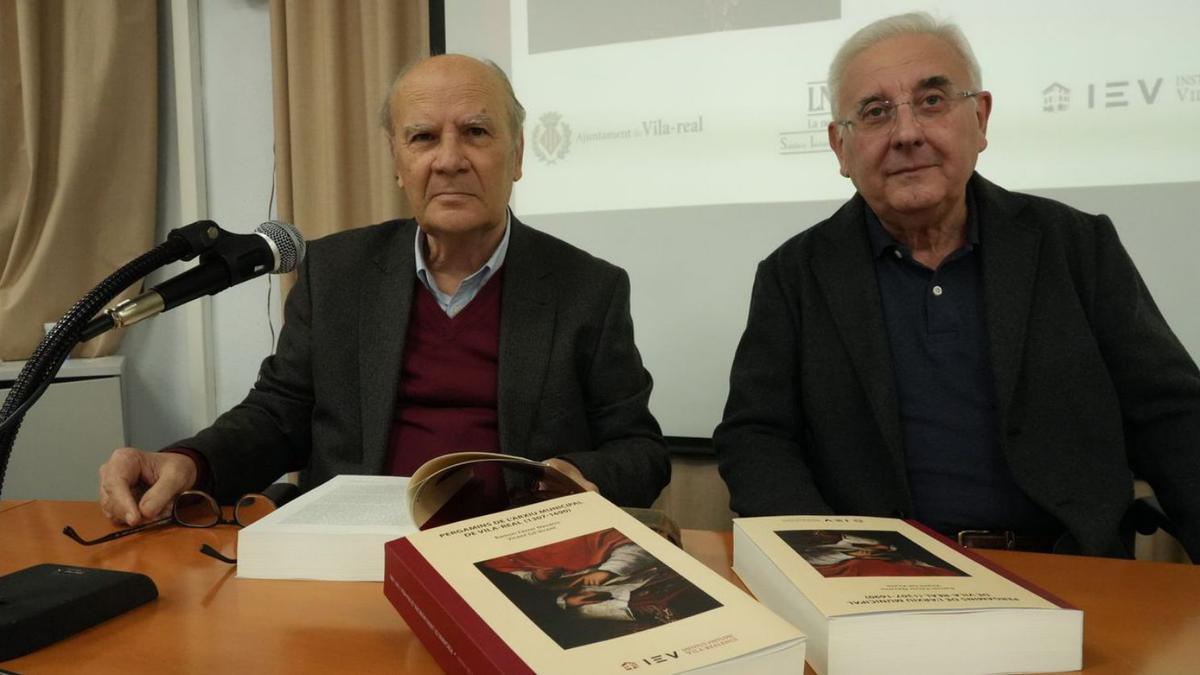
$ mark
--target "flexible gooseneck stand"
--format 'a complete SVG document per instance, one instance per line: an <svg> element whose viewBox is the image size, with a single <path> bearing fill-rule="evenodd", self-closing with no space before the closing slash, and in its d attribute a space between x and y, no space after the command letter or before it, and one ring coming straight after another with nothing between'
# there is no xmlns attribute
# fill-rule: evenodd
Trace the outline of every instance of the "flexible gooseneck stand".
<svg viewBox="0 0 1200 675"><path fill-rule="evenodd" d="M107 304L125 289L154 271L173 262L191 259L213 246L220 231L214 222L205 220L172 230L165 242L128 263L102 281L70 308L41 341L18 375L0 410L0 491L2 491L7 467L23 416L48 387L71 351L80 341L85 325Z"/></svg>

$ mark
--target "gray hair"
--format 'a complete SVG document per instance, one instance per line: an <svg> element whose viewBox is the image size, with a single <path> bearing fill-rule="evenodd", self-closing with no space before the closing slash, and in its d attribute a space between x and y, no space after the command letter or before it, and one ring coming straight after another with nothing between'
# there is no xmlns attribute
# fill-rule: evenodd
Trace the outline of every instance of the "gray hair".
<svg viewBox="0 0 1200 675"><path fill-rule="evenodd" d="M488 66L500 80L507 98L506 102L507 114L514 145L522 130L526 114L524 108L517 98L507 74L493 61L486 59L479 59L464 55L456 55L471 59ZM407 65L397 73L389 87L380 109L379 115L380 125L389 138L394 138L395 132L392 118L391 101L397 87L404 77L415 67L429 59L423 59Z"/></svg>
<svg viewBox="0 0 1200 675"><path fill-rule="evenodd" d="M894 37L911 34L927 34L940 38L956 50L967 66L970 79L968 86L973 92L982 88L981 71L972 49L961 29L955 23L936 19L926 12L914 12L880 19L862 28L844 42L831 63L827 80L833 118L838 119L838 97L841 81L850 62L862 52L881 41Z"/></svg>

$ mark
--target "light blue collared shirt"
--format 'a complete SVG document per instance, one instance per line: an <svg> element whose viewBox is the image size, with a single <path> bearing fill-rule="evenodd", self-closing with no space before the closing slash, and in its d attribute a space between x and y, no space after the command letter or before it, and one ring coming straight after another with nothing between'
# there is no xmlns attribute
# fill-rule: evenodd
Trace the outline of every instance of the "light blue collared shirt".
<svg viewBox="0 0 1200 675"><path fill-rule="evenodd" d="M495 251L482 267L464 279L452 295L440 290L437 285L431 278L425 261L425 235L418 227L415 239L415 251L416 273L423 286L431 292L444 312L453 318L475 298L479 291L502 265L506 256L511 229L511 213L506 211L505 233Z"/></svg>

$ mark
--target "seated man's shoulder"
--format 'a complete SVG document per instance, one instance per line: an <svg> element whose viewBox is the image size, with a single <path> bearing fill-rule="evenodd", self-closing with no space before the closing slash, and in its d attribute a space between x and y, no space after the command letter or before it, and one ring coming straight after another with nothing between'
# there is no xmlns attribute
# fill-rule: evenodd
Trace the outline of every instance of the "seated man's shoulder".
<svg viewBox="0 0 1200 675"><path fill-rule="evenodd" d="M809 255L818 242L837 235L843 226L840 218L836 214L795 234L781 244L772 254L777 257L804 256Z"/></svg>
<svg viewBox="0 0 1200 675"><path fill-rule="evenodd" d="M309 252L316 252L321 255L328 256L349 253L361 255L363 251L378 251L389 243L399 239L407 242L411 246L416 226L415 221L408 219L396 219L372 225L360 226L326 235L308 242Z"/></svg>
<svg viewBox="0 0 1200 675"><path fill-rule="evenodd" d="M998 203L1020 223L1047 231L1057 231L1069 236L1089 236L1094 234L1098 227L1111 228L1111 224L1107 217L1086 212L1059 200L1044 196L1007 190L981 179L982 184L980 195L982 202L979 206L983 209L992 208L992 204Z"/></svg>
<svg viewBox="0 0 1200 675"><path fill-rule="evenodd" d="M568 242L529 226L522 224L523 234L539 263L545 265L555 273L574 277L610 280L625 274L623 269L616 265Z"/></svg>
<svg viewBox="0 0 1200 675"><path fill-rule="evenodd" d="M865 216L861 203L856 204L857 198L843 206L831 216L808 227L791 236L770 253L764 262L769 262L783 269L797 270L808 269L813 257L829 250L830 246L839 248L849 242L845 240L855 238L859 234L851 227L847 227L848 222L861 223Z"/></svg>
<svg viewBox="0 0 1200 675"><path fill-rule="evenodd" d="M323 279L336 279L357 278L368 269L389 269L397 258L411 257L416 228L415 220L401 219L339 231L308 241L305 262L311 275Z"/></svg>

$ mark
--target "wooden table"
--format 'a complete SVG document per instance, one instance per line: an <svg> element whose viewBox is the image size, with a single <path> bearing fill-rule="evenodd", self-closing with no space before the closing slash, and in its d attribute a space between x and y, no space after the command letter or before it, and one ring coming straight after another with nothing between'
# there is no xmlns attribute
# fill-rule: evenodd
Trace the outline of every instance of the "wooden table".
<svg viewBox="0 0 1200 675"><path fill-rule="evenodd" d="M0 664L0 668L23 673L109 673L272 672L437 673L439 668L384 597L380 583L247 580L236 578L235 569L197 552L204 542L231 556L236 550L236 530L230 527L196 530L174 527L85 548L59 533L69 523L85 536L95 536L113 529L93 502L0 502L0 575L44 561L147 573L159 587L160 599L30 655ZM1089 673L1187 673L1200 671L1200 568L1182 565L991 551L985 555L1085 610L1085 671ZM685 549L735 583L729 567L729 533L684 531Z"/></svg>
<svg viewBox="0 0 1200 675"><path fill-rule="evenodd" d="M30 500L0 500L0 513L8 509L23 505L29 503Z"/></svg>

